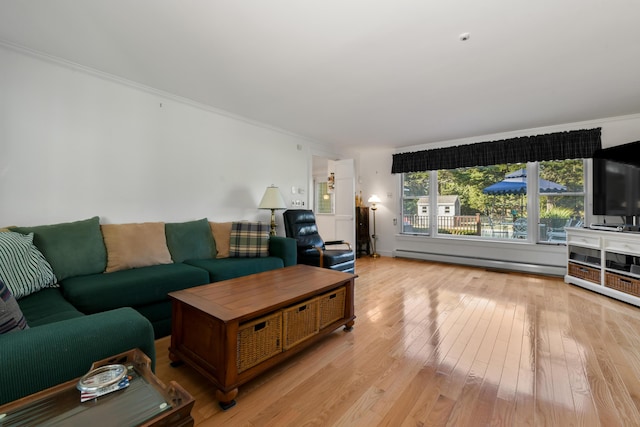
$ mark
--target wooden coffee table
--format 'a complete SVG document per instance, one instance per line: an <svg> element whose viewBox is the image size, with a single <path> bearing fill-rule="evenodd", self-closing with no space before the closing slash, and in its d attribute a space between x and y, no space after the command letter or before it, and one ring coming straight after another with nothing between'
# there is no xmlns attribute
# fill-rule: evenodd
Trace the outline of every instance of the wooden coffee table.
<svg viewBox="0 0 640 427"><path fill-rule="evenodd" d="M314 343L344 324L345 330L350 330L354 323L354 281L357 275L303 265L302 264L169 293L172 300L172 332L169 358L175 363L184 361L216 385L216 397L224 410L235 404L239 386Z"/></svg>
<svg viewBox="0 0 640 427"><path fill-rule="evenodd" d="M80 403L80 392L76 387L79 379L73 380L4 405L0 407L0 427L18 426L141 426L145 427L168 426L180 427L193 426L194 421L190 414L194 403L193 397L175 382L170 382L168 386L159 381L151 371L149 358L139 349L135 349L94 363L90 369L112 364L123 364L130 368L130 385L126 388Z"/></svg>

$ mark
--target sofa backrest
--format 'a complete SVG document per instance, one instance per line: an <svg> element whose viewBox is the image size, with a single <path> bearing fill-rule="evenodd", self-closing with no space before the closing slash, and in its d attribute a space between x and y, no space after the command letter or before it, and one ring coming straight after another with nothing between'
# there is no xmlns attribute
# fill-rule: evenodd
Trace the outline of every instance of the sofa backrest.
<svg viewBox="0 0 640 427"><path fill-rule="evenodd" d="M68 277L100 273L104 272L107 264L107 254L99 224L99 217L97 216L88 219L73 222L27 227L15 227L10 230L24 234L34 233L34 243L51 265L58 281L63 280Z"/></svg>

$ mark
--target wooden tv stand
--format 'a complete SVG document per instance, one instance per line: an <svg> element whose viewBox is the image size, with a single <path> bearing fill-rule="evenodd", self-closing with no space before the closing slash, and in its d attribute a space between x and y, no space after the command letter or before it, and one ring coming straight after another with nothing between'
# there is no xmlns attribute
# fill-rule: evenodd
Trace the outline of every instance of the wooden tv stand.
<svg viewBox="0 0 640 427"><path fill-rule="evenodd" d="M625 232L607 231L578 228L567 228L567 273L565 281L628 303L633 305L640 306L640 233L634 232Z"/></svg>
<svg viewBox="0 0 640 427"><path fill-rule="evenodd" d="M187 289L169 294L172 299L172 334L169 357L174 362L185 362L217 386L216 397L224 410L234 405L239 386L314 343L343 325L349 331L354 323L354 281L357 275L303 265L298 265Z"/></svg>

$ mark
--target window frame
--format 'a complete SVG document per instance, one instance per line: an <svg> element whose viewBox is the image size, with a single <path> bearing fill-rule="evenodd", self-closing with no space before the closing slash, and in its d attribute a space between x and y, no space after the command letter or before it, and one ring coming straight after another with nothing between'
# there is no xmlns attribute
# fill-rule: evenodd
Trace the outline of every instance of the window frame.
<svg viewBox="0 0 640 427"><path fill-rule="evenodd" d="M583 197L584 215L584 224L589 224L592 215L590 209L592 197L591 190L592 159L582 159L583 167L583 184L582 191L577 191L558 193L541 193L537 187L537 183L539 176L539 166L541 162L526 162L527 176L527 184L529 188L537 188L536 192L526 192L528 230L533 230L533 233L527 233L526 239L499 238L480 236L457 235L438 233L437 224L437 209L431 208L437 205L437 193L430 190L438 187L438 170L428 171L430 178L429 189L429 194L404 197L404 185L406 173L400 173L400 190L401 197L399 203L400 215L403 220L399 228L399 235L436 238L463 239L486 241L497 241L505 243L523 244L566 245L566 241L551 242L546 240L541 240L541 234L539 229L540 219L540 212L539 205L541 196L579 196ZM404 204L406 199L419 199L428 197L429 205L427 209L429 213L429 225L428 232L408 232L404 230Z"/></svg>
<svg viewBox="0 0 640 427"><path fill-rule="evenodd" d="M431 190L434 186L434 180L433 171L428 171L429 176L428 189L428 194L424 194L415 196L404 197L405 182L404 181L405 173L400 173L400 194L402 194L400 201L400 215L401 219L400 224L400 230L401 234L408 235L430 236L432 232L431 228L433 211L430 207L432 205ZM427 215L421 215L427 217L427 222L429 225L425 232L416 232L412 230L411 232L405 232L404 229L405 225L404 221L405 217L404 206L404 200L408 199L412 200L416 200L416 216L421 216L419 211L418 200L427 198L428 203L423 209Z"/></svg>

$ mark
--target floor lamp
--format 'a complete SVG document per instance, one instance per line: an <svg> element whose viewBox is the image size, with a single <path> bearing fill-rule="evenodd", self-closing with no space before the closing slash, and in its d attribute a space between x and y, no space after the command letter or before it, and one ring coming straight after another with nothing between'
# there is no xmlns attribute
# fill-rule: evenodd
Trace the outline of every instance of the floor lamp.
<svg viewBox="0 0 640 427"><path fill-rule="evenodd" d="M377 208L376 203L381 203L381 199L376 195L374 193L368 200L369 203L371 203L371 209L373 212L373 233L372 237L373 251L372 258L378 258L379 254L376 251L376 241L377 237L376 232L376 212Z"/></svg>

